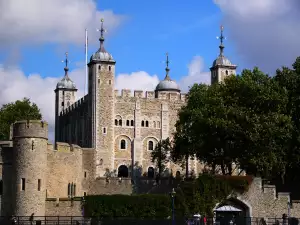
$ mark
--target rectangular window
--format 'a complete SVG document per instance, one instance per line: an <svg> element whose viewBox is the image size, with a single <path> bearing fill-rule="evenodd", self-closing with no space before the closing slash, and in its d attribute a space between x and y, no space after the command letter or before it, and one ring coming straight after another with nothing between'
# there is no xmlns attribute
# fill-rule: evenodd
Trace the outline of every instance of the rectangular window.
<svg viewBox="0 0 300 225"><path fill-rule="evenodd" d="M87 175L87 172L84 172L84 176L86 179Z"/></svg>
<svg viewBox="0 0 300 225"><path fill-rule="evenodd" d="M104 126L103 130L103 134L106 134L106 128Z"/></svg>
<svg viewBox="0 0 300 225"><path fill-rule="evenodd" d="M64 106L64 102L61 102L61 106Z"/></svg>
<svg viewBox="0 0 300 225"><path fill-rule="evenodd" d="M41 179L38 179L38 191L42 190L41 189Z"/></svg>
<svg viewBox="0 0 300 225"><path fill-rule="evenodd" d="M25 183L25 178L22 178L21 181L21 190L24 191L25 191L25 187L26 181Z"/></svg>
<svg viewBox="0 0 300 225"><path fill-rule="evenodd" d="M84 196L86 196L86 192L84 192Z"/></svg>

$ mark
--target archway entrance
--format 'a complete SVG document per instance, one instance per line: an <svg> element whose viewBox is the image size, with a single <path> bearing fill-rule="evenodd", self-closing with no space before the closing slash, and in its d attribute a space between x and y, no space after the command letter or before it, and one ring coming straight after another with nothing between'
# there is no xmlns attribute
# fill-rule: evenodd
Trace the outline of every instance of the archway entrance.
<svg viewBox="0 0 300 225"><path fill-rule="evenodd" d="M118 177L128 177L129 174L128 167L124 165L120 165L122 166L119 166L118 171Z"/></svg>
<svg viewBox="0 0 300 225"><path fill-rule="evenodd" d="M233 224L247 225L251 223L251 214L250 210L251 210L245 203L238 199L234 198L230 198L215 207L214 211L216 222L217 222L221 225L229 225L232 220Z"/></svg>
<svg viewBox="0 0 300 225"><path fill-rule="evenodd" d="M148 178L154 178L155 172L153 167L149 167L148 170Z"/></svg>

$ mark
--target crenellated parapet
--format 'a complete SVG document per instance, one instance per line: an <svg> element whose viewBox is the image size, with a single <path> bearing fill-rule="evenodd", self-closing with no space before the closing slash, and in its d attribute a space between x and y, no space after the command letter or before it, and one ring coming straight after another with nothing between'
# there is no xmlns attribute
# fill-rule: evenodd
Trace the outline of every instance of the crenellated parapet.
<svg viewBox="0 0 300 225"><path fill-rule="evenodd" d="M48 143L48 151L60 152L71 153L78 151L82 151L82 148L80 146L73 144L66 143L62 142L56 142L56 148L54 148L54 145L50 143Z"/></svg>
<svg viewBox="0 0 300 225"><path fill-rule="evenodd" d="M176 101L186 102L186 94L177 92L167 92L161 91L156 93L153 91L148 91L136 90L132 91L129 89L122 89L120 94L119 90L115 90L115 97L125 99L133 98L138 99L151 99L166 100L171 102Z"/></svg>
<svg viewBox="0 0 300 225"><path fill-rule="evenodd" d="M21 137L22 138L27 138L25 137L32 138L39 138L48 139L48 123L43 121L37 120L22 120L24 121L19 121L15 122L11 128L12 128L12 135L13 139Z"/></svg>
<svg viewBox="0 0 300 225"><path fill-rule="evenodd" d="M68 114L72 112L77 110L82 107L83 104L87 101L88 97L87 95L83 97L77 101L73 104L71 105L60 113L60 116L63 116Z"/></svg>

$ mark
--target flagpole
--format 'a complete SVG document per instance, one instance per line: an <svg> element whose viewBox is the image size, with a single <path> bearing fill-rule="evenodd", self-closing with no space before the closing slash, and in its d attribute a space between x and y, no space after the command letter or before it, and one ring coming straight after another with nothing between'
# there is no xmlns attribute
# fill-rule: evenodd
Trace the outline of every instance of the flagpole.
<svg viewBox="0 0 300 225"><path fill-rule="evenodd" d="M88 31L89 30L85 29L85 77L84 92L84 97L86 94L87 89L88 73L88 65L87 67L88 61Z"/></svg>

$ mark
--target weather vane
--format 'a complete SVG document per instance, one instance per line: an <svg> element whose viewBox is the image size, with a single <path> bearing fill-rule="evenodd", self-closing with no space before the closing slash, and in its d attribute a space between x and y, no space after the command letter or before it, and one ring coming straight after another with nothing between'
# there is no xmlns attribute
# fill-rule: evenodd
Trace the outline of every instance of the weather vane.
<svg viewBox="0 0 300 225"><path fill-rule="evenodd" d="M166 65L168 69L169 66L169 62L168 51L166 54Z"/></svg>
<svg viewBox="0 0 300 225"><path fill-rule="evenodd" d="M68 68L69 61L68 58L68 52L66 52L65 55L66 56L65 60L61 61L65 63L65 68Z"/></svg>
<svg viewBox="0 0 300 225"><path fill-rule="evenodd" d="M98 32L99 30L101 37L99 38L104 39L103 35L105 31L106 32L107 31L103 28L103 24L104 20L102 17L100 21L101 21L101 29L97 29Z"/></svg>
<svg viewBox="0 0 300 225"><path fill-rule="evenodd" d="M224 26L222 25L220 26L221 34L220 36L217 36L217 39L220 39L221 45L223 45L223 40L227 40L226 39L223 35Z"/></svg>

